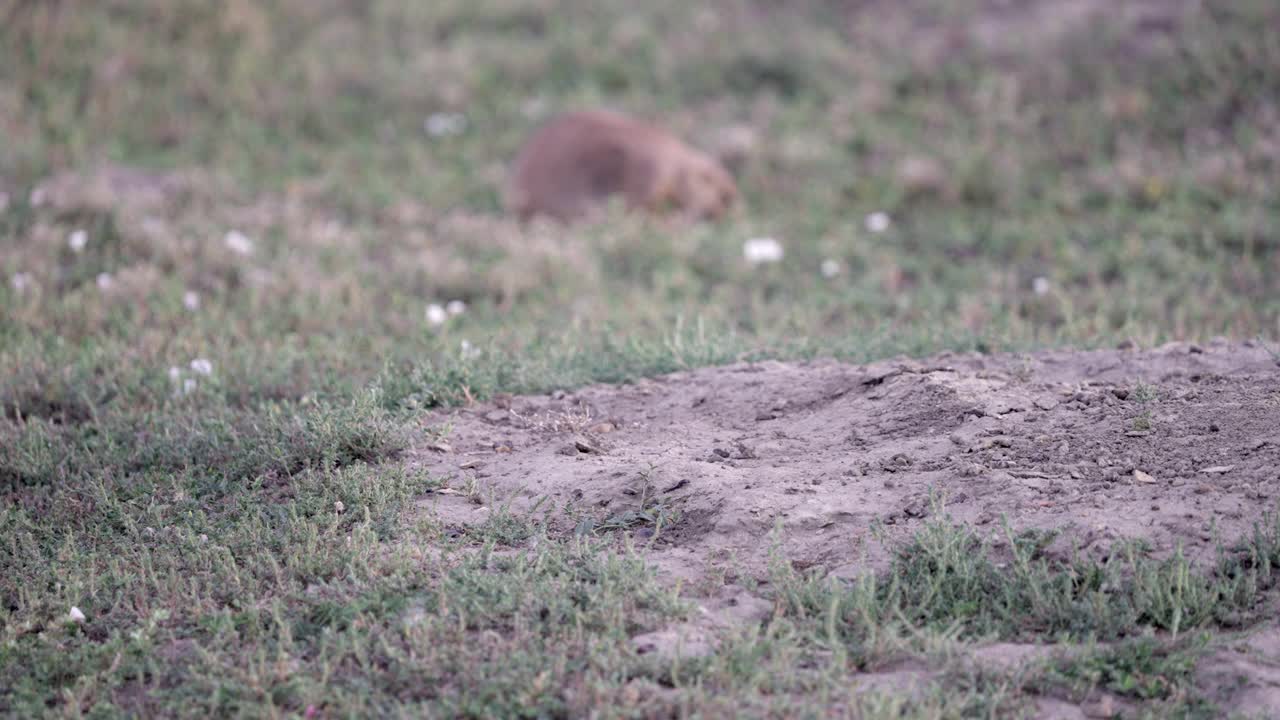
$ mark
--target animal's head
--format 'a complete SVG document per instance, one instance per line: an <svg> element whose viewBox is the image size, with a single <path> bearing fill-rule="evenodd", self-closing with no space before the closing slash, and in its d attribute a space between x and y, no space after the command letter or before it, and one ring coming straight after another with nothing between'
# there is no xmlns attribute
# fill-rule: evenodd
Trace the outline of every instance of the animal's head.
<svg viewBox="0 0 1280 720"><path fill-rule="evenodd" d="M721 166L708 156L699 153L690 155L687 162L678 171L676 182L677 190L676 195L685 213L701 220L717 220L723 218L738 202L738 192L733 177Z"/></svg>

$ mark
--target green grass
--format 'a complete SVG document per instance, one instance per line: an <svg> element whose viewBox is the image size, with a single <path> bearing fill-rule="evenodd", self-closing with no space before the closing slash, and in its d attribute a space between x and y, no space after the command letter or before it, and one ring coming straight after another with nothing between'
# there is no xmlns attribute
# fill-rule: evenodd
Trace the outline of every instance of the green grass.
<svg viewBox="0 0 1280 720"><path fill-rule="evenodd" d="M1064 661L1050 673L1050 677L1059 678L1069 686L1089 688L1100 687L1116 694L1138 700L1167 699L1185 691L1190 683L1198 653L1203 649L1204 637L1182 643L1161 643L1148 636Z"/></svg>
<svg viewBox="0 0 1280 720"><path fill-rule="evenodd" d="M1263 593L1275 584L1274 571L1280 560L1280 528L1272 517L1260 526L1256 536L1224 555L1213 572L1197 571L1179 551L1167 559L1155 561L1139 548L1131 545L1102 560L1051 561L1038 555L1038 543L1016 535L1006 538L1007 557L1003 557L967 529L944 522L932 523L917 535L913 544L900 550L888 579L868 576L851 586L786 573L774 583L797 615L824 619L830 636L854 648L865 643L865 638L898 621L911 628L959 629L962 635L1024 641L1040 637L1089 637L1110 641L1146 628L1174 635L1207 625L1235 626L1252 612Z"/></svg>
<svg viewBox="0 0 1280 720"><path fill-rule="evenodd" d="M933 17L974 23L976 10L913 2L904 14L846 13L841 3L673 2L491 0L480 2L161 1L70 3L0 1L0 412L0 713L25 716L392 715L568 717L602 707L619 716L861 713L867 717L1015 716L1038 694L1108 690L1169 714L1207 712L1187 673L1193 633L1246 624L1273 583L1275 529L1269 526L1210 571L1131 554L1062 564L1038 557L1034 537L988 548L962 528L933 525L884 574L844 585L779 566L762 592L776 603L775 616L728 639L709 657L676 661L636 654L629 637L690 618L691 608L618 541L622 530L680 522L660 504L631 516L578 517L581 532L562 537L490 500L490 522L467 531L412 520L411 503L440 482L398 465L421 410L505 392L538 392L755 358L833 356L857 361L951 349L1006 349L1280 335L1279 50L1274 2L1243 0L1180 19L1177 31L1080 28L1055 42L1028 37L990 56L971 43L942 47ZM673 232L637 218L525 232L500 216L498 180L522 138L552 110L601 102L659 119L704 147L747 125L756 139L734 165L747 210L732 221ZM850 673L989 639L1098 641L1098 650L1019 676L952 666L919 696L870 696L849 687ZM67 179L103 165L130 169L129 192L106 198ZM747 266L741 242L758 234L779 237L787 256L775 266ZM462 133L433 138L422 125L442 111L466 116ZM426 305L460 299L468 309L438 328L425 321ZM907 158L924 158L941 172L922 181L904 170ZM885 233L869 232L863 218L881 210L893 219ZM254 243L245 256L223 242L234 229ZM66 244L75 229L89 236L79 253Z"/></svg>
<svg viewBox="0 0 1280 720"><path fill-rule="evenodd" d="M34 508L9 508L3 518L8 608L0 661L4 709L25 716L58 707L104 716L125 713L178 715L300 713L313 706L333 715L430 712L458 717L575 715L616 702L621 715L700 707L715 715L733 705L764 713L812 712L830 703L854 703L874 717L889 717L874 698L847 695L849 672L874 670L901 657L937 655L937 648L991 639L1108 642L1097 652L1063 657L1028 672L1006 674L954 666L941 677L944 684L907 703L911 717L1015 711L1040 692L1085 695L1094 687L1174 710L1199 704L1188 676L1190 664L1207 646L1189 631L1241 624L1256 615L1280 558L1280 525L1272 519L1213 571L1194 570L1178 556L1162 562L1127 553L1105 562L1054 562L1035 556L1035 544L1015 540L1007 557L977 542L967 530L943 520L930 524L885 572L843 584L778 563L764 592L774 598L775 613L760 625L740 627L709 657L683 659L638 655L628 641L632 635L692 616L676 589L659 583L638 557L585 538L550 538L538 524L503 516L460 538L431 523L410 528L400 522L402 505L431 486L430 478L361 465L301 473L286 490L249 487L213 502L188 494L181 481L138 480L130 490L94 486L62 489L46 509L63 522L41 522ZM83 625L65 619L73 604L89 618Z"/></svg>

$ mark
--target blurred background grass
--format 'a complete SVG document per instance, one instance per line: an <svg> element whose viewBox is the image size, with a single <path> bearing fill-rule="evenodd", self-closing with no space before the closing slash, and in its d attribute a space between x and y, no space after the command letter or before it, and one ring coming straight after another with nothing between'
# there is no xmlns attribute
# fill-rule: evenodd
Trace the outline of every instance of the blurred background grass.
<svg viewBox="0 0 1280 720"><path fill-rule="evenodd" d="M1210 6L1193 2L810 2L788 5L732 0L700 4L500 0L422 4L403 1L8 1L0 34L0 187L7 207L0 215L0 397L7 418L88 419L191 406L255 411L266 404L348 399L372 387L388 411L482 396L496 390L531 391L758 356L867 358L950 349L1004 349L1277 334L1279 321L1280 9L1264 0ZM497 194L507 163L531 128L562 109L592 105L615 106L662 123L726 160L742 186L747 211L733 221L676 230L622 215L588 226L520 228L501 213ZM786 250L782 262L754 266L742 257L744 240L775 236ZM468 309L436 325L427 308L457 300ZM207 359L217 371L197 378L187 366Z"/></svg>
<svg viewBox="0 0 1280 720"><path fill-rule="evenodd" d="M23 347L47 357L48 343L128 357L134 367L163 367L196 352L294 377L293 397L313 386L306 373L368 378L386 362L456 354L458 342L523 356L550 343L596 350L602 341L665 341L682 318L734 347L705 360L758 351L787 355L824 351L854 357L959 348L1276 334L1280 305L1277 245L1280 67L1275 4L1251 0L1213 8L1190 2L1132 2L1115 8L1054 2L807 2L786 6L741 0L699 4L504 0L423 4L407 2L14 2L6 3L0 76L0 183L9 196L0 261L7 275L0 329L8 369L32 362ZM601 103L653 118L724 157L738 175L749 211L739 222L672 233L628 217L594 227L524 233L501 217L497 190L507 162L531 127L560 109ZM741 242L756 235L777 236L788 254L777 267L751 267L741 257ZM434 333L423 319L427 303L466 300L471 312ZM239 256L222 242L231 230L253 239L253 253ZM70 252L64 239L77 228L90 231L85 252ZM874 211L890 215L888 231L869 233L863 219ZM179 298L198 291L200 311L184 311Z"/></svg>

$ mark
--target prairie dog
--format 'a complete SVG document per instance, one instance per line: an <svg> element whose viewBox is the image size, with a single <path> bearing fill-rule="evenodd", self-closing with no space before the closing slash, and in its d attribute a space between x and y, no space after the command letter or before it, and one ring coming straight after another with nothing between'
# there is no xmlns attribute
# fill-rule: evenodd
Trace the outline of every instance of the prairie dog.
<svg viewBox="0 0 1280 720"><path fill-rule="evenodd" d="M732 176L710 156L686 144L662 128L613 112L601 110L584 110L559 115L534 132L515 159L505 191L505 206L523 221L541 215L567 222L579 219L604 206L613 195L621 196L628 209L659 213L676 211L695 219L719 219L737 202L738 193Z"/></svg>

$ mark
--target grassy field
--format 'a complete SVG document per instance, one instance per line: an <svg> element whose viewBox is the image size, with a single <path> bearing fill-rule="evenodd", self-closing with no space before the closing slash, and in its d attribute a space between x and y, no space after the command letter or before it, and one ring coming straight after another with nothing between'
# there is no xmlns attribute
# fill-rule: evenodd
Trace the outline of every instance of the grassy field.
<svg viewBox="0 0 1280 720"><path fill-rule="evenodd" d="M1280 550L1276 526L1248 541L1254 561L1207 571L1152 561L1063 567L1025 555L1020 573L1003 573L963 527L936 524L882 577L846 587L778 565L771 582L774 615L697 660L637 655L629 638L688 616L693 606L612 538L556 537L534 518L498 514L478 533L406 521L406 507L440 481L396 464L421 410L509 392L544 391L757 357L870 359L951 349L996 350L1280 335L1280 11L1268 0L1241 0L1135 22L1085 23L1049 38L1046 1L997 11L981 3L801 3L586 0L52 1L0 0L0 688L0 713L22 716L475 716L851 715L874 717L1014 716L1046 688L1069 695L1104 686L1155 716L1216 716L1189 680L1201 629L1239 626L1260 612ZM523 136L553 111L603 103L661 120L699 145L723 151L740 181L746 211L729 222L674 231L631 216L583 227L521 229L501 215L497 183ZM936 690L904 698L853 693L848 675L907 653L944 657L956 643L1052 637L1081 643L1080 654L1017 674L953 666ZM742 259L744 239L776 237L787 251L782 262L754 267ZM434 323L431 304L466 303Z"/></svg>

